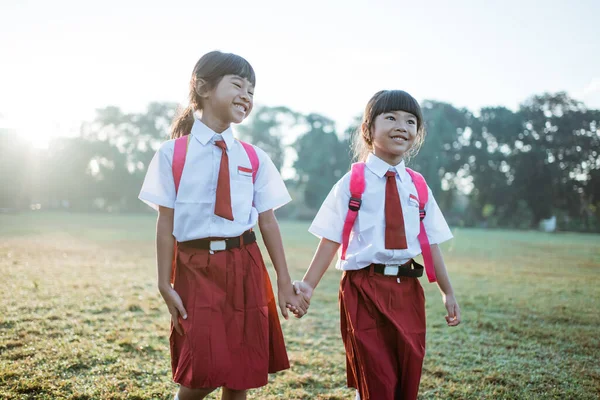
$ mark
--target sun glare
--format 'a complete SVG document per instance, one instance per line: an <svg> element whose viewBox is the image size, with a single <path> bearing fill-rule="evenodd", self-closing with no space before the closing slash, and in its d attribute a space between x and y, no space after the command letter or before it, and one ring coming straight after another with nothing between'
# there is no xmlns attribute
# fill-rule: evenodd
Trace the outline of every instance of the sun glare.
<svg viewBox="0 0 600 400"><path fill-rule="evenodd" d="M30 127L18 129L17 132L20 139L26 142L34 148L44 150L42 149L47 149L50 141L53 136L52 131L46 127L40 126L35 127Z"/></svg>
<svg viewBox="0 0 600 400"><path fill-rule="evenodd" d="M60 135L60 131L57 123L41 118L41 120L49 121L47 123L36 121L29 117L30 118L15 118L11 119L5 118L0 119L0 129L8 131L11 134L15 135L15 140L25 143L33 148L43 150L48 148L50 141Z"/></svg>

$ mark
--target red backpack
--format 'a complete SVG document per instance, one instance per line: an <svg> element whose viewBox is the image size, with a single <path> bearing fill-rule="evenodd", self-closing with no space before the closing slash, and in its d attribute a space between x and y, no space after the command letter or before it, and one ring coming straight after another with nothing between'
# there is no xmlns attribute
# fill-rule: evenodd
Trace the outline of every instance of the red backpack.
<svg viewBox="0 0 600 400"><path fill-rule="evenodd" d="M365 162L352 163L350 182L350 193L351 195L348 206L348 211L343 228L342 239L342 248L341 259L345 260L350 235L362 203L362 195L365 189L365 180L364 176ZM406 168L416 187L419 200L420 228L420 232L418 236L427 275L429 282L436 282L436 275L432 258L430 245L423 222L425 215L425 206L428 200L428 191L426 183L422 175L408 168Z"/></svg>
<svg viewBox="0 0 600 400"><path fill-rule="evenodd" d="M177 195L185 163L191 133L175 140L174 147L174 152L172 164L172 171L174 179L176 195ZM248 156L251 164L252 172L252 178L254 184L259 166L259 160L255 149L251 144L238 140L242 145ZM171 284L173 284L175 275L176 265L177 242L175 242L174 251L174 256L172 264L171 279Z"/></svg>

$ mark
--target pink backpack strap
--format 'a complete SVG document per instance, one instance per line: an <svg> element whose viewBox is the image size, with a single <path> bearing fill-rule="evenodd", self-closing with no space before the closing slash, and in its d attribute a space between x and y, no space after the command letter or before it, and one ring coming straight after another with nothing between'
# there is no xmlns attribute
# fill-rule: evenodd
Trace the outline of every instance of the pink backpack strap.
<svg viewBox="0 0 600 400"><path fill-rule="evenodd" d="M172 165L172 170L174 181L176 195L178 192L179 186L181 179L183 170L185 163L190 135L182 136L175 140L174 147L174 151Z"/></svg>
<svg viewBox="0 0 600 400"><path fill-rule="evenodd" d="M182 136L175 140L174 145L174 151L172 163L172 171L174 180L176 196L177 195L186 159L190 135ZM174 241L174 247L171 274L170 280L171 284L174 284L177 264L177 241Z"/></svg>
<svg viewBox="0 0 600 400"><path fill-rule="evenodd" d="M350 179L350 195L351 195L348 206L348 210L344 224L342 235L342 248L341 259L345 260L347 248L349 243L350 235L362 203L362 198L365 188L365 179L364 174L365 162L360 162L352 164Z"/></svg>
<svg viewBox="0 0 600 400"><path fill-rule="evenodd" d="M259 165L259 161L258 156L254 147L250 144L240 140L237 140L241 143L245 150L250 160L252 171L253 184L256 180L256 176L258 172Z"/></svg>
<svg viewBox="0 0 600 400"><path fill-rule="evenodd" d="M410 175L417 190L417 194L419 199L420 229L418 237L424 261L426 272L429 282L433 283L437 280L433 261L432 257L430 244L427 235L423 221L426 215L425 206L428 200L428 189L425 180L421 174L408 168L406 170Z"/></svg>
<svg viewBox="0 0 600 400"><path fill-rule="evenodd" d="M178 192L179 187L185 163L189 141L190 135L185 135L175 140L174 147L174 152L172 166L172 170L176 193ZM255 182L259 166L259 160L255 149L251 144L241 141L240 141L248 156L251 163L253 182Z"/></svg>

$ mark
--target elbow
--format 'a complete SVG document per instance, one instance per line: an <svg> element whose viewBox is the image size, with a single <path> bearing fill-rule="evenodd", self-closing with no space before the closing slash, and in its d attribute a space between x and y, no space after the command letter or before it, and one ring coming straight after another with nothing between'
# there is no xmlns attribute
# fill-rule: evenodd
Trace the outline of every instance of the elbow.
<svg viewBox="0 0 600 400"><path fill-rule="evenodd" d="M273 210L269 210L259 214L258 223L259 228L262 233L264 230L268 230L274 226L277 225L277 220L274 214Z"/></svg>

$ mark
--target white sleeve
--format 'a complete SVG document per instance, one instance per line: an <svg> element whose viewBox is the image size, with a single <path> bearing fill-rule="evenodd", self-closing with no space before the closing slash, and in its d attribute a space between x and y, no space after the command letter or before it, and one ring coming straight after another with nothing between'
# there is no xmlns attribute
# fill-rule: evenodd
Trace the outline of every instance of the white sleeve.
<svg viewBox="0 0 600 400"><path fill-rule="evenodd" d="M425 207L426 215L423 221L430 244L438 244L453 238L452 233L435 199L430 188L428 186L428 201Z"/></svg>
<svg viewBox="0 0 600 400"><path fill-rule="evenodd" d="M338 181L333 187L323 203L309 228L309 232L318 237L327 239L337 243L341 243L344 224L348 210L348 203L350 198L349 185L349 173L348 173Z"/></svg>
<svg viewBox="0 0 600 400"><path fill-rule="evenodd" d="M270 158L262 149L254 146L259 160L259 166L254 185L254 206L259 213L272 209L276 209L286 204L291 201L291 197L279 172Z"/></svg>
<svg viewBox="0 0 600 400"><path fill-rule="evenodd" d="M154 209L158 210L158 206L162 206L170 208L174 208L176 196L174 181L172 170L172 162L174 147L174 140L163 143L155 154L150 163L138 198L143 201Z"/></svg>

